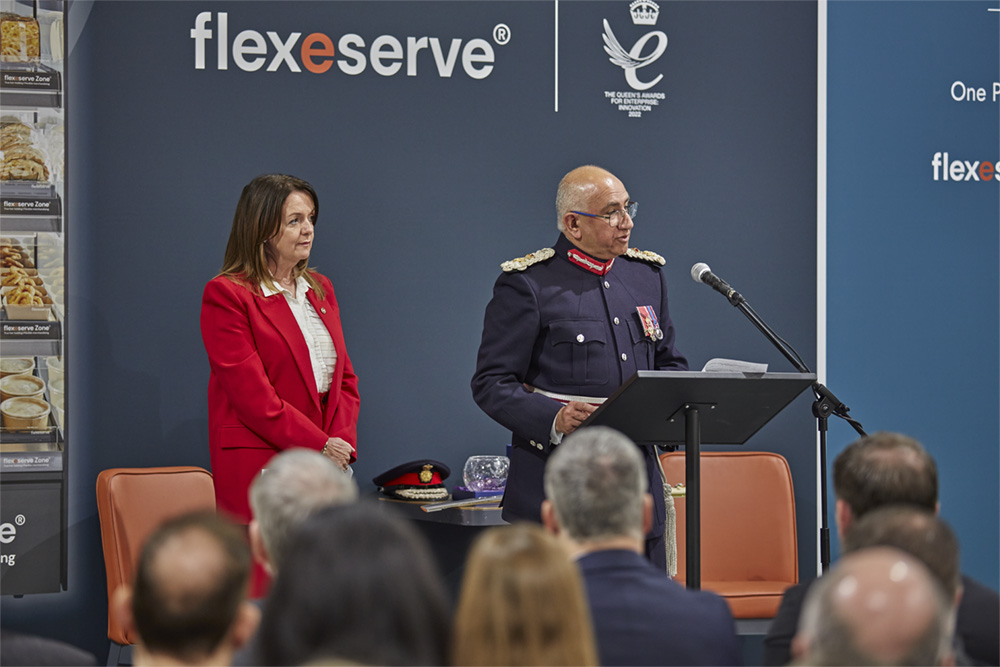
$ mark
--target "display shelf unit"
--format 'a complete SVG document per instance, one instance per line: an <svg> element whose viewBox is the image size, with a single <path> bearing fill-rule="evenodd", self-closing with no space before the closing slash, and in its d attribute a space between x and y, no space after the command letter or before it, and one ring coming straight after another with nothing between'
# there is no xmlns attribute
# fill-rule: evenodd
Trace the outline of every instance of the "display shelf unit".
<svg viewBox="0 0 1000 667"><path fill-rule="evenodd" d="M0 595L13 596L59 592L68 588L67 539L68 524L67 489L71 440L66 422L68 363L66 354L68 323L66 303L67 235L66 194L66 75L64 23L66 3L52 0L0 0L0 26L4 45L0 57L0 276L3 280L0 316L0 390L6 399L0 402ZM32 397L34 385L41 386L41 393Z"/></svg>

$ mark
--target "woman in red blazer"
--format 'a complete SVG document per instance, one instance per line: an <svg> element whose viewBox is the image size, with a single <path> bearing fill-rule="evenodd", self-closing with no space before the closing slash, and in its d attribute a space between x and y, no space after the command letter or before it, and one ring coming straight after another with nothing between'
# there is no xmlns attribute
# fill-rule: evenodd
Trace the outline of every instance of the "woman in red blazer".
<svg viewBox="0 0 1000 667"><path fill-rule="evenodd" d="M276 453L291 446L319 450L345 470L356 458L356 428L360 402L355 375L345 347L337 303L330 280L307 267L318 211L318 197L309 183L288 175L260 175L244 188L236 210L222 270L204 289L200 326L211 369L208 392L211 461L218 509L241 523L250 523L248 490L253 479Z"/></svg>

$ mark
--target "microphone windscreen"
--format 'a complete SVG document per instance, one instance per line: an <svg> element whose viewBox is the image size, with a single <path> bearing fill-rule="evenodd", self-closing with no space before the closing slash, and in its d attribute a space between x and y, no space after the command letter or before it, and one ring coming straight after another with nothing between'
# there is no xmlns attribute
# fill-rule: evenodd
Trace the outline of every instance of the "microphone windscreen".
<svg viewBox="0 0 1000 667"><path fill-rule="evenodd" d="M704 274L710 272L710 267L705 263L699 262L692 266L691 271L691 275L694 281L699 283L703 282L702 278Z"/></svg>

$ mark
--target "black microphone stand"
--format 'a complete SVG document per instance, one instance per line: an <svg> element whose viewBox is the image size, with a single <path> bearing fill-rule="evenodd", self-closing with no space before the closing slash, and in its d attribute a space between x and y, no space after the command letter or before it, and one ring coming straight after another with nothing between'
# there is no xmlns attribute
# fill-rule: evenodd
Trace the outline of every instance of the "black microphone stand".
<svg viewBox="0 0 1000 667"><path fill-rule="evenodd" d="M845 419L861 437L867 435L859 422L849 416L849 408L842 402L824 385L817 381L812 387L816 400L813 404L812 411L816 418L820 442L821 516L820 537L821 566L823 572L828 571L830 563L830 534L827 515L828 511L827 486L827 441L828 419L831 415ZM808 367L797 353L766 324L740 294L730 287L726 296L732 305L740 310L754 325L791 363L801 373L812 373Z"/></svg>

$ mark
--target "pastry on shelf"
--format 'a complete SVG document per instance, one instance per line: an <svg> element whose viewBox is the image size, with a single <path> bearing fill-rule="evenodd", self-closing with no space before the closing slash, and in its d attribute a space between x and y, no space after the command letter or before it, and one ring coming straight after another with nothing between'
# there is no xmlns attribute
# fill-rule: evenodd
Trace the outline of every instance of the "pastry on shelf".
<svg viewBox="0 0 1000 667"><path fill-rule="evenodd" d="M23 16L9 12L5 12L0 15L0 58L5 62L37 62L40 57L40 30L38 21L34 18L29 16Z"/></svg>

